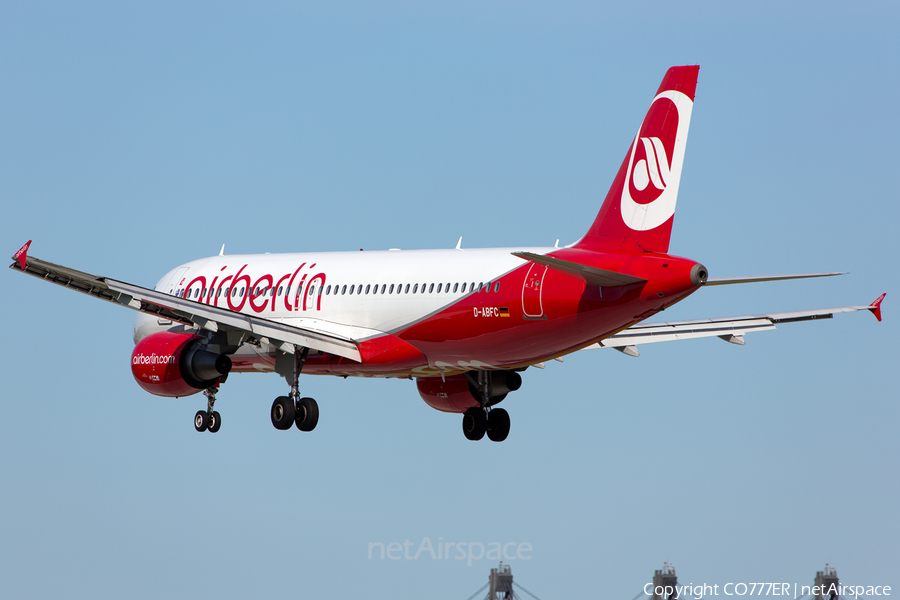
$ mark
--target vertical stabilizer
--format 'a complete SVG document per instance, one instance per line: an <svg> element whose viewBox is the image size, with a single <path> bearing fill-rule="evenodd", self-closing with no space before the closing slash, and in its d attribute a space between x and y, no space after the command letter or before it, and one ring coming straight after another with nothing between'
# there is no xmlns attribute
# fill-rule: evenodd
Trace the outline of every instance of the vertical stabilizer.
<svg viewBox="0 0 900 600"><path fill-rule="evenodd" d="M667 252L669 244L697 80L700 66L679 66L668 70L644 118L594 222L588 232L574 247L593 250L621 250L659 252Z"/></svg>

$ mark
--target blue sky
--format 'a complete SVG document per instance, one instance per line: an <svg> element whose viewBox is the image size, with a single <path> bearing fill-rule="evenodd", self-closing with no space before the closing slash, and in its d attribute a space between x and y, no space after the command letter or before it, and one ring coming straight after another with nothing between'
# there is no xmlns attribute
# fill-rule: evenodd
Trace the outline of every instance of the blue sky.
<svg viewBox="0 0 900 600"><path fill-rule="evenodd" d="M175 265L227 249L230 253L444 247L543 245L572 242L587 230L666 68L677 63L702 65L670 251L704 262L715 276L842 270L852 274L838 278L704 289L665 314L667 320L863 304L888 291L883 324L862 312L752 335L742 349L713 339L647 346L638 360L610 351L583 352L524 374L524 387L505 401L513 431L504 444L466 442L457 418L424 405L411 382L304 378L303 391L319 400L322 416L314 434L277 432L268 421L269 405L286 387L278 376L233 376L219 395L223 431L199 436L190 425L201 398L161 399L142 392L129 373L133 313L8 272L0 284L0 308L6 316L0 410L0 582L10 598L305 597L466 598L483 584L495 560L368 559L370 543L530 543L530 559L510 560L516 580L543 599L569 597L590 588L606 598L632 599L664 560L675 564L682 583L793 582L807 586L828 561L846 583L899 587L897 326L897 191L900 49L895 30L900 11L894 3L648 3L610 8L589 2L306 3L302 4L6 3L0 13L0 75L3 81L0 151L1 237L10 255L30 238L33 256L149 287Z"/></svg>

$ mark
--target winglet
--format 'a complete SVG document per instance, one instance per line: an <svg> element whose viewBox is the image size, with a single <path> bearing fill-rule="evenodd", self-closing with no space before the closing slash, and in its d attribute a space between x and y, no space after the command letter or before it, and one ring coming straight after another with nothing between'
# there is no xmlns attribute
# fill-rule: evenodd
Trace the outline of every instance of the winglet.
<svg viewBox="0 0 900 600"><path fill-rule="evenodd" d="M868 308L880 323L882 319L881 312L881 304L885 297L887 293L882 293L876 300L870 304Z"/></svg>
<svg viewBox="0 0 900 600"><path fill-rule="evenodd" d="M27 252L33 240L29 240L26 244L21 247L13 256L13 260L17 260L19 262L20 266L23 271L25 270L27 257Z"/></svg>

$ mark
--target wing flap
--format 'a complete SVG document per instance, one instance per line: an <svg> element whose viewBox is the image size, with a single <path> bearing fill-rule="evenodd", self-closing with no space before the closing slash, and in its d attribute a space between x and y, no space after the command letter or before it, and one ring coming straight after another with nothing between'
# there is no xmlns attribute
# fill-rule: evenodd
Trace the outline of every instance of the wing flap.
<svg viewBox="0 0 900 600"><path fill-rule="evenodd" d="M673 341L706 337L733 336L742 336L747 333L766 330L775 329L775 325L770 320L762 318L749 318L738 320L701 320L694 322L685 322L680 324L660 323L642 327L632 327L601 341L599 347L612 347L616 348L656 342Z"/></svg>
<svg viewBox="0 0 900 600"><path fill-rule="evenodd" d="M280 347L285 344L310 348L361 362L360 350L354 340L342 335L321 330L322 325L314 331L181 298L108 278L101 277L31 257L25 255L24 247L10 267L46 281L142 312L155 315L159 318L199 327L212 331L231 330L259 340L263 338Z"/></svg>

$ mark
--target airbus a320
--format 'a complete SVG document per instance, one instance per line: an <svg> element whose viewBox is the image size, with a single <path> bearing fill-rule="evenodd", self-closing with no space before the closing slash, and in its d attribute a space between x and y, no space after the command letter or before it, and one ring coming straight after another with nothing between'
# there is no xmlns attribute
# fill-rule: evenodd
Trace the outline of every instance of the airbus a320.
<svg viewBox="0 0 900 600"><path fill-rule="evenodd" d="M274 372L285 378L290 391L274 400L270 413L274 428L313 431L319 419L318 403L300 393L299 374L404 378L414 379L423 401L440 411L462 414L463 434L470 440L504 441L510 432L510 414L496 405L521 387L521 371L587 348L612 348L636 357L639 344L713 336L742 345L745 334L774 328L776 324L831 317L835 313L868 310L880 320L883 294L870 305L667 323L643 323L647 319L707 286L834 275L828 273L711 279L704 265L668 252L699 67L683 66L668 69L596 216L581 239L565 247L538 247L434 250L230 255L221 254L174 267L151 289L78 271L31 257L28 242L14 255L11 269L139 311L134 324L133 376L141 388L158 396L181 397L203 392L207 406L195 413L195 430L218 432L223 421L214 407L218 391L232 372Z"/></svg>

